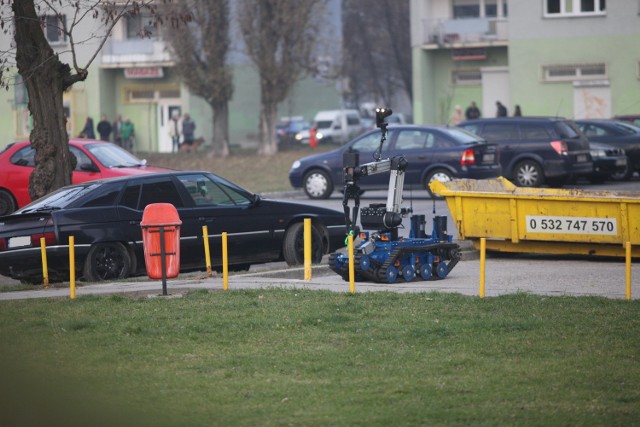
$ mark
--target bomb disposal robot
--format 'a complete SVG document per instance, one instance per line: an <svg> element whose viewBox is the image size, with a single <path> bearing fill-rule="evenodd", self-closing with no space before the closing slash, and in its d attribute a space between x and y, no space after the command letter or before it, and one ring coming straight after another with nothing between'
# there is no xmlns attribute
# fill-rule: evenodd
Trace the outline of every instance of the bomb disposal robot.
<svg viewBox="0 0 640 427"><path fill-rule="evenodd" d="M376 125L381 131L381 141L378 149L374 154L374 161L360 165L358 151L346 151L343 157L344 181L344 192L343 205L347 234L355 237L357 230L357 217L360 210L362 230L374 230L374 232L363 231L358 234L361 240L354 251L354 262L355 280L394 283L400 275L407 283L417 277L424 280L445 278L460 259L460 248L447 233L447 216L434 216L432 235L425 235L425 215L412 215L410 219L411 226L409 237L398 237L398 229L402 224L402 219L412 212L412 209L401 208L404 176L408 163L404 156L397 156L381 160L382 147L386 138L388 123L384 120L392 113L391 109L379 108L376 111ZM359 209L361 191L357 180L366 176L390 171L390 178L386 205L372 204L368 207ZM342 253L335 253L330 255L329 261L331 269L342 276L344 280L349 280L349 256ZM348 202L354 199L354 205L350 210Z"/></svg>

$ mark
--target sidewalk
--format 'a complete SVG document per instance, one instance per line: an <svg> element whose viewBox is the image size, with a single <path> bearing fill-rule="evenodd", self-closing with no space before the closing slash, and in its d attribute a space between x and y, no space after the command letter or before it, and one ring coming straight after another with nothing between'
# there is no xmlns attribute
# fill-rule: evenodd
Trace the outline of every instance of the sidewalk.
<svg viewBox="0 0 640 427"><path fill-rule="evenodd" d="M520 258L488 258L486 263L485 296L490 297L519 292L555 296L599 296L609 298L622 299L626 298L625 260L547 259L536 257ZM304 281L304 268L287 268L279 270L263 271L229 276L228 289L265 289L272 288L317 289L349 293L349 283L330 270L327 265L314 266L311 281ZM473 296L479 295L479 278L480 264L479 259L461 260L445 280L404 282L401 277L395 284L360 282L355 283L355 293L380 291L401 292L450 292ZM142 281L92 284L77 287L75 296L114 294L133 294L151 297L162 295L162 281ZM177 297L192 289L223 290L223 280L221 274L211 278L201 277L167 280L168 295ZM69 288L51 288L42 290L7 292L0 293L0 300L8 300L55 297L69 297ZM632 299L640 299L640 266L637 262L632 267Z"/></svg>

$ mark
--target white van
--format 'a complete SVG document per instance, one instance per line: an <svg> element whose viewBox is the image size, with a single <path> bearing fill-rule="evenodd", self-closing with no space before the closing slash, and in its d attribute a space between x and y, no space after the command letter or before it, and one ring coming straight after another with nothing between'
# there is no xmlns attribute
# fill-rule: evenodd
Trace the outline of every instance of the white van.
<svg viewBox="0 0 640 427"><path fill-rule="evenodd" d="M343 144L362 133L363 129L359 112L356 110L348 110L335 110L321 111L316 114L312 127L316 128L316 138L319 143L328 143Z"/></svg>

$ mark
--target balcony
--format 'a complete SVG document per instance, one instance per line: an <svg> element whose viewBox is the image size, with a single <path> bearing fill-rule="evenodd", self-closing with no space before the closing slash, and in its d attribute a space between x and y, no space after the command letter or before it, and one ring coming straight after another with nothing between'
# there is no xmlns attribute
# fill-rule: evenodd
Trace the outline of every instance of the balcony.
<svg viewBox="0 0 640 427"><path fill-rule="evenodd" d="M473 47L500 46L506 46L508 42L508 23L506 18L467 18L463 19L423 19L423 44L425 49Z"/></svg>
<svg viewBox="0 0 640 427"><path fill-rule="evenodd" d="M174 64L165 41L156 39L141 39L115 40L109 39L102 48L102 58L101 67L106 68L118 68L148 66L170 66Z"/></svg>

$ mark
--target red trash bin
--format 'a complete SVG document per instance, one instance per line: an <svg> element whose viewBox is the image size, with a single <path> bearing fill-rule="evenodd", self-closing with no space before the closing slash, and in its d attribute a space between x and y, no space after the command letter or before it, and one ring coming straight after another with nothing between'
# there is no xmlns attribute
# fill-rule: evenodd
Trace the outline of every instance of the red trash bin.
<svg viewBox="0 0 640 427"><path fill-rule="evenodd" d="M175 207L171 204L167 203L157 203L146 205L141 223L143 242L144 254L147 273L151 279L157 279L174 278L178 276L180 268L180 226L182 222ZM166 273L163 277L163 263L166 268Z"/></svg>

